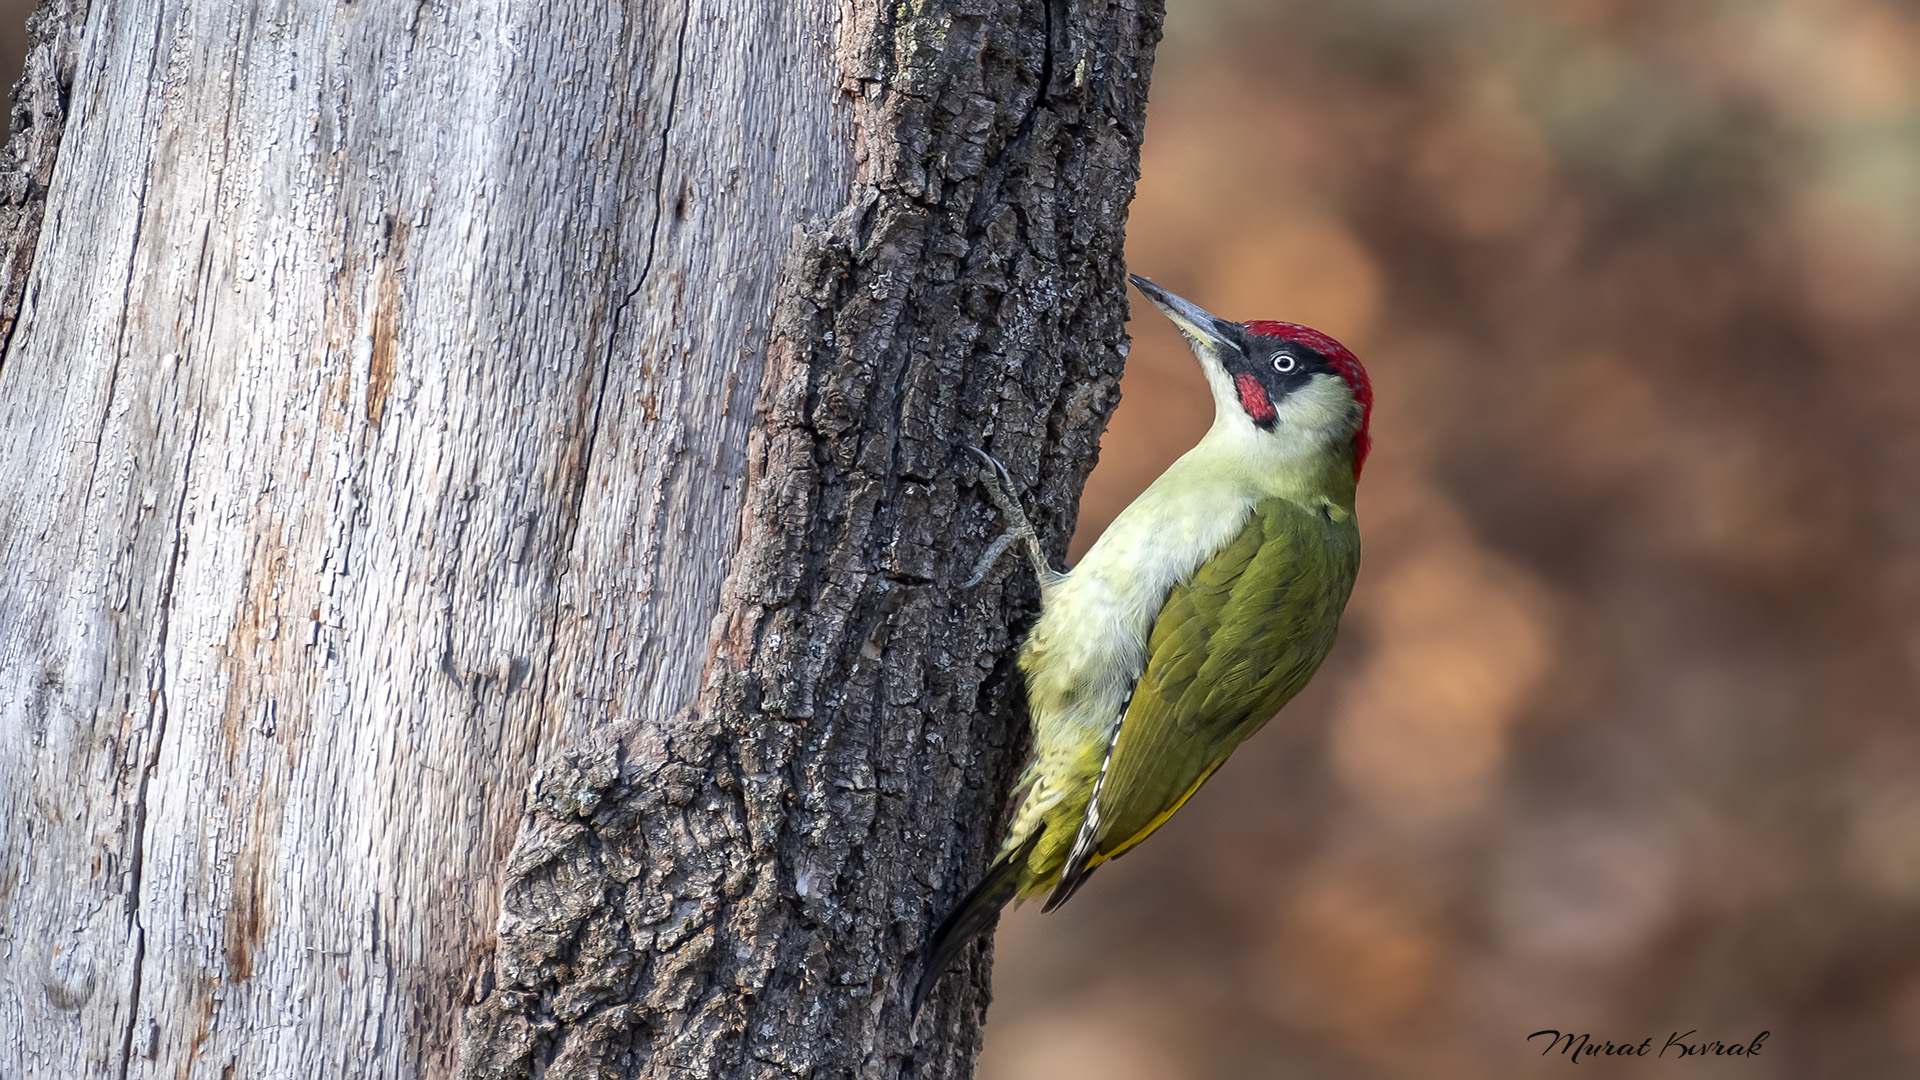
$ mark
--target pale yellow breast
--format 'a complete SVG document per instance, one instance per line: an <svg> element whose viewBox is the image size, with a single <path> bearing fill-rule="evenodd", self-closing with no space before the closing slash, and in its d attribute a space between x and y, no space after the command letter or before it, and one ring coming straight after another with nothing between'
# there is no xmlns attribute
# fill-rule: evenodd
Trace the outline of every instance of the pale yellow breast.
<svg viewBox="0 0 1920 1080"><path fill-rule="evenodd" d="M1306 487L1300 447L1247 426L1218 422L1204 440L1172 466L1117 517L1074 569L1044 588L1041 615L1021 652L1033 732L1034 760L1021 781L1028 791L1006 839L1012 849L1059 803L1065 811L1085 804L1131 691L1146 666L1148 637L1171 589L1241 530L1257 501Z"/></svg>

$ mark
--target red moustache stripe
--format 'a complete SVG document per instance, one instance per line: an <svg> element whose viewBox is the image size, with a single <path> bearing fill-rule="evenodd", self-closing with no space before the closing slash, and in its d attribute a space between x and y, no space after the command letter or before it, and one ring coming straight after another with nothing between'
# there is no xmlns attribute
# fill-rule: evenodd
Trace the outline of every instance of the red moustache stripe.
<svg viewBox="0 0 1920 1080"><path fill-rule="evenodd" d="M1276 419L1277 413L1267 393L1255 376L1243 372L1235 375L1234 380L1242 409L1257 423L1266 423Z"/></svg>

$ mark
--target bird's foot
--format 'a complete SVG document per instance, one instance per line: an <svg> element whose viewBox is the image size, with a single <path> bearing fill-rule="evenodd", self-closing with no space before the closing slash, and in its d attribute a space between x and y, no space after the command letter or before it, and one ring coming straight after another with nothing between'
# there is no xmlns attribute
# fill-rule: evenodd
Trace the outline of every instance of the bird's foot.
<svg viewBox="0 0 1920 1080"><path fill-rule="evenodd" d="M1036 533L1014 493L1013 481L1005 467L993 457L977 447L968 446L969 451L982 460L983 466L978 478L992 501L1009 524L1007 530L992 542L976 564L969 579L960 586L964 589L978 585L1007 550L1017 542L1021 543L1043 587L1063 576L1051 568Z"/></svg>

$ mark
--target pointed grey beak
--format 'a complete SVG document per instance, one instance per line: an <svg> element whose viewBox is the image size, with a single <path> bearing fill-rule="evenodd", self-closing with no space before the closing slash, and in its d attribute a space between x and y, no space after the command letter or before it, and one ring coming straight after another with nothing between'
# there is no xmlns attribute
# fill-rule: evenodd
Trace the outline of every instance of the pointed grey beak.
<svg viewBox="0 0 1920 1080"><path fill-rule="evenodd" d="M1149 299L1191 340L1215 350L1223 350L1235 348L1232 332L1237 326L1213 315L1196 305L1156 285L1145 277L1135 274L1130 276L1130 281Z"/></svg>

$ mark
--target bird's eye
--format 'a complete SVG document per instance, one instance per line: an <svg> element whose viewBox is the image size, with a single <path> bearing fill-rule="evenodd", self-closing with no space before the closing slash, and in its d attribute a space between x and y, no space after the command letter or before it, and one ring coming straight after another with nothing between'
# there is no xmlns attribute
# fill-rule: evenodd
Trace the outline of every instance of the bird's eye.
<svg viewBox="0 0 1920 1080"><path fill-rule="evenodd" d="M1297 362L1293 356L1284 353L1275 356L1272 361L1272 366L1276 372L1284 374L1294 370Z"/></svg>

